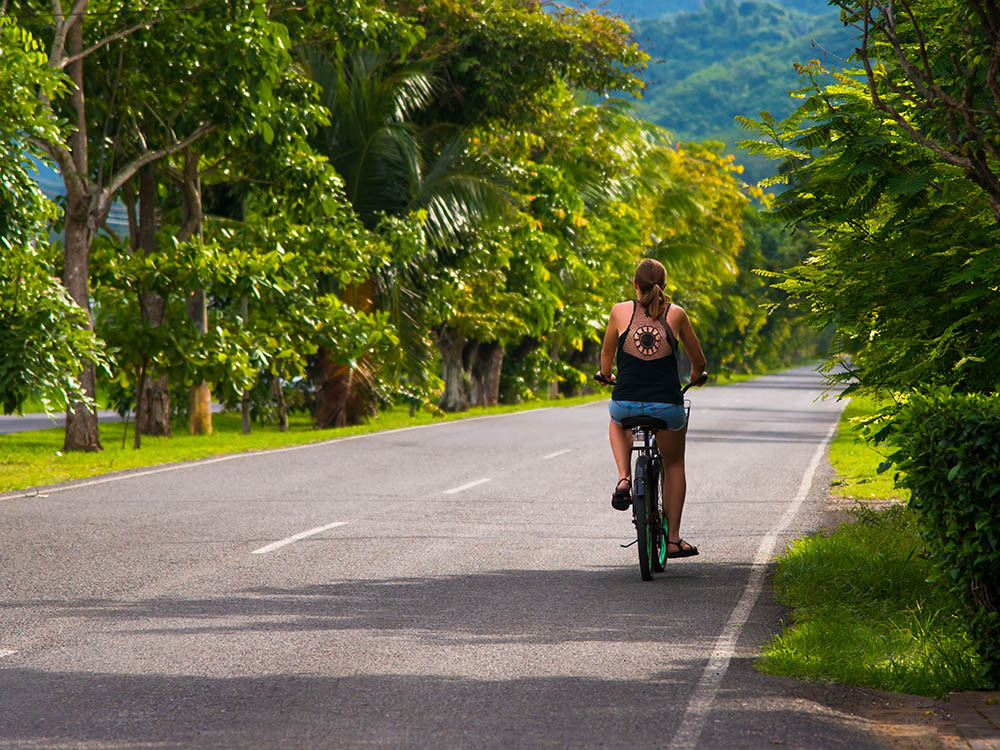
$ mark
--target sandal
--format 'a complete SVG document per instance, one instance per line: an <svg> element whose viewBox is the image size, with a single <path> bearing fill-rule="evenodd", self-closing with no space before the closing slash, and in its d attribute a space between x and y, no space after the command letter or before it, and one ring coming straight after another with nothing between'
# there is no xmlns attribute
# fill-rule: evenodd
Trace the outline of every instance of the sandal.
<svg viewBox="0 0 1000 750"><path fill-rule="evenodd" d="M631 481L629 477L624 477L619 480L612 497L611 503L613 508L620 511L625 511L631 506ZM622 485L623 482L627 484L623 488Z"/></svg>
<svg viewBox="0 0 1000 750"><path fill-rule="evenodd" d="M668 550L667 555L668 558L680 558L694 556L699 554L698 548L681 539L677 541L667 541ZM677 547L678 551L670 553L669 548L671 544ZM688 546L682 548L681 544Z"/></svg>

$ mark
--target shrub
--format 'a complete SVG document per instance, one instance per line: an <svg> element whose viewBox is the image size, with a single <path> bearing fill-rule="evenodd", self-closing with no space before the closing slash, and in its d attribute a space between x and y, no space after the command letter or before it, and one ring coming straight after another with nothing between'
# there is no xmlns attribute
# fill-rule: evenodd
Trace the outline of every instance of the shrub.
<svg viewBox="0 0 1000 750"><path fill-rule="evenodd" d="M896 448L889 458L900 470L897 481L912 492L910 503L920 514L921 533L936 563L937 578L954 591L965 604L964 618L984 665L985 677L992 687L1000 686L1000 395L957 394L945 389L938 389L913 396L902 408L887 439Z"/></svg>

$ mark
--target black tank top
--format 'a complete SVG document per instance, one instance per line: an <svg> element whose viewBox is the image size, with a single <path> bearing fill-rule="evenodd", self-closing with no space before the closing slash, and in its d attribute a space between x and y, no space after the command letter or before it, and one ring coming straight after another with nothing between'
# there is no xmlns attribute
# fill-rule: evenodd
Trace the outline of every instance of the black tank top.
<svg viewBox="0 0 1000 750"><path fill-rule="evenodd" d="M612 399L622 401L639 401L678 404L683 403L676 359L677 341L666 321L669 303L658 320L651 318L644 307L633 300L633 313L628 327L618 339L616 383L612 393Z"/></svg>

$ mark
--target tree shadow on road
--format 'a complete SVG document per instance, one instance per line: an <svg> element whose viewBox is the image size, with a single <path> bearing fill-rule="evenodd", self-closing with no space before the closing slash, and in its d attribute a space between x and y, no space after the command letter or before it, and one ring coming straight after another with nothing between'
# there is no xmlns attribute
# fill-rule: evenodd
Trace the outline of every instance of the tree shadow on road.
<svg viewBox="0 0 1000 750"><path fill-rule="evenodd" d="M30 602L83 625L81 637L108 661L109 667L68 670L33 667L31 653L9 658L0 673L0 747L104 746L247 747L642 747L667 746L705 667L705 660L749 576L749 565L670 560L667 573L645 584L631 565L572 570L500 570L449 575L322 582L317 570L304 585L255 587L224 596ZM704 747L760 747L763 738L791 747L878 747L857 715L824 704L822 685L805 691L797 681L756 675L749 660L735 660L705 734ZM577 665L592 652L602 667L579 675L563 664L532 666L558 650L575 655ZM757 641L774 628L773 605L762 605L751 614L744 632ZM480 660L463 664L423 661L427 653L455 654L471 648ZM384 649L418 650L420 658L398 653L397 668L387 673ZM349 660L335 661L348 649L358 650ZM52 648L39 657L56 662ZM608 650L623 659L607 662Z"/></svg>

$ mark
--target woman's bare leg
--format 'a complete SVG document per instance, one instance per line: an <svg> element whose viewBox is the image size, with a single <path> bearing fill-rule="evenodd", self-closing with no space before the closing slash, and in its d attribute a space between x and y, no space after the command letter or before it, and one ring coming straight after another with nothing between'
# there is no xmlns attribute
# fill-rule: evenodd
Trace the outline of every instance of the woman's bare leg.
<svg viewBox="0 0 1000 750"><path fill-rule="evenodd" d="M623 428L612 420L609 420L609 438L614 458L617 468L619 481L623 478L630 478L630 459L633 440L631 430Z"/></svg>
<svg viewBox="0 0 1000 750"><path fill-rule="evenodd" d="M682 512L686 494L686 479L684 459L686 436L686 426L682 431L660 430L656 433L656 439L662 458L664 477L663 501L668 523L668 540L674 542L680 541L680 527Z"/></svg>

